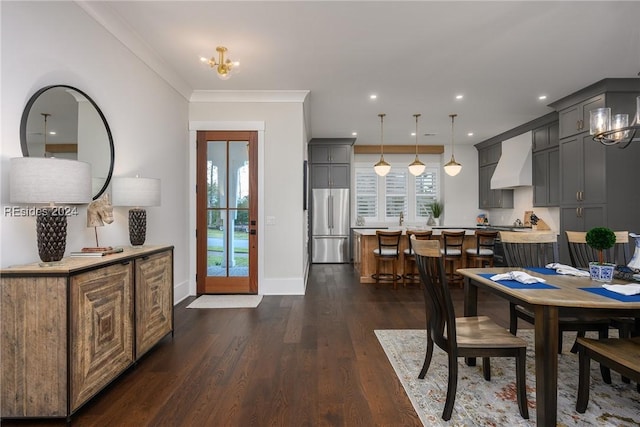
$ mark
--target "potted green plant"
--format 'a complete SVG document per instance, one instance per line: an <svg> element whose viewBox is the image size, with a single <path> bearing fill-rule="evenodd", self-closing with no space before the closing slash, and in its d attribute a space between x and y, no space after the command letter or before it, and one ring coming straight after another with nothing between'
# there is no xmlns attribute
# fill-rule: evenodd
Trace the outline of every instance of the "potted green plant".
<svg viewBox="0 0 640 427"><path fill-rule="evenodd" d="M592 279L597 281L610 282L612 279L614 274L615 264L607 263L605 262L604 251L613 247L616 241L615 233L611 229L604 227L594 227L587 232L585 237L587 245L588 245L596 251L598 255L598 262L589 262L589 269Z"/></svg>
<svg viewBox="0 0 640 427"><path fill-rule="evenodd" d="M437 201L435 201L429 205L431 211L431 215L433 219L434 223L430 225L439 225L440 223L440 215L441 217L443 210L443 204Z"/></svg>

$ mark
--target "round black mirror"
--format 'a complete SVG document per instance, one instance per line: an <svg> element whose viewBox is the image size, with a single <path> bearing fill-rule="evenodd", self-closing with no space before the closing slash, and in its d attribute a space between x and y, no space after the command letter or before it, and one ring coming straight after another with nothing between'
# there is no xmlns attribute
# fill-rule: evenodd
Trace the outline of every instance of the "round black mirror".
<svg viewBox="0 0 640 427"><path fill-rule="evenodd" d="M87 94L76 88L65 85L52 85L40 89L30 98L25 107L20 124L20 135L22 152L24 157L53 157L73 159L90 163L92 167L92 188L94 200L102 195L110 183L114 162L114 147L112 135L107 121L99 107Z"/></svg>

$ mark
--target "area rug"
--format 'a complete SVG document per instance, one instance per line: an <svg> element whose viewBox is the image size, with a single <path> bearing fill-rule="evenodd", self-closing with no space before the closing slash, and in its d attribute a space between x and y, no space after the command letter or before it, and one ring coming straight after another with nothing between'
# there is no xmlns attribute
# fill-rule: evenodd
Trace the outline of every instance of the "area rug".
<svg viewBox="0 0 640 427"><path fill-rule="evenodd" d="M187 308L205 309L212 308L256 308L262 300L263 295L202 295L187 306Z"/></svg>
<svg viewBox="0 0 640 427"><path fill-rule="evenodd" d="M491 382L484 381L480 366L470 367L464 364L463 359L459 359L457 394L452 417L449 422L442 421L441 416L446 396L448 371L446 353L435 346L430 368L424 380L417 379L422 366L426 348L426 330L376 330L375 333L423 424L429 426L536 426L535 395L535 373L532 330L520 330L517 335L528 341L527 356L527 389L530 420L525 420L519 414L515 390L515 360L511 358L491 358L492 371ZM584 415L575 411L578 376L578 356L569 352L574 338L565 333L563 354L559 356L558 403L558 426L640 426L640 394L636 390L636 383L624 384L617 373L612 372L612 385L605 384L600 376L599 365L592 361L591 368L591 387L589 404Z"/></svg>

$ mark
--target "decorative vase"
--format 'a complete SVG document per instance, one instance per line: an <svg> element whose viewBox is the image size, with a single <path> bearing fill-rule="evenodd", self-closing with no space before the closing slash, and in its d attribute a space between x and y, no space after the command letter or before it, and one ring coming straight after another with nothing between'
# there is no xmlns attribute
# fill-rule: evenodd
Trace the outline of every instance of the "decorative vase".
<svg viewBox="0 0 640 427"><path fill-rule="evenodd" d="M629 236L635 239L635 251L633 256L630 261L627 265L630 268L636 270L640 270L640 235L633 233L629 233Z"/></svg>
<svg viewBox="0 0 640 427"><path fill-rule="evenodd" d="M434 218L434 224L435 226L439 226L440 224L440 218L438 217L439 218Z"/></svg>
<svg viewBox="0 0 640 427"><path fill-rule="evenodd" d="M597 262L589 262L589 270L592 280L603 282L611 282L614 276L615 264L607 263L601 264Z"/></svg>

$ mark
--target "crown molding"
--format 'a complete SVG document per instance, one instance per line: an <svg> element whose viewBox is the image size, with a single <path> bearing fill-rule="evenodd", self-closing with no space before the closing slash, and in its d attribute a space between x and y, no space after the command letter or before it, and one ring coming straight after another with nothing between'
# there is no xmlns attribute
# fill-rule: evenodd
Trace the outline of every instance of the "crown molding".
<svg viewBox="0 0 640 427"><path fill-rule="evenodd" d="M303 103L306 99L310 92L309 90L194 90L189 100L191 102L224 102L279 103Z"/></svg>
<svg viewBox="0 0 640 427"><path fill-rule="evenodd" d="M110 2L99 2L87 0L75 0L75 3L99 24L103 27L119 41L138 58L169 85L188 101L193 89L165 62L161 59L160 55L145 42L132 27L113 10L108 4Z"/></svg>

